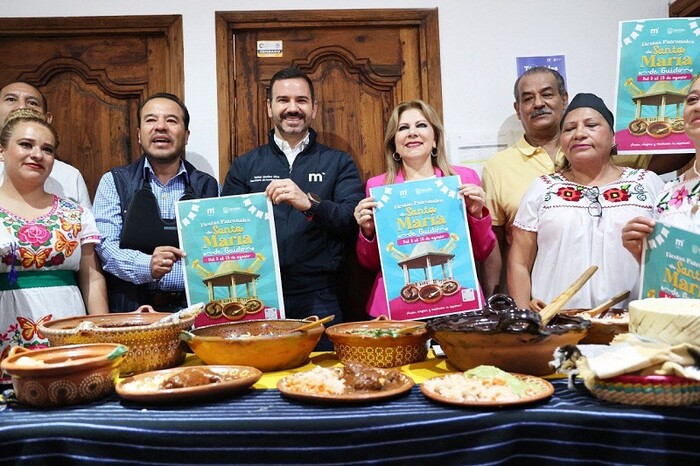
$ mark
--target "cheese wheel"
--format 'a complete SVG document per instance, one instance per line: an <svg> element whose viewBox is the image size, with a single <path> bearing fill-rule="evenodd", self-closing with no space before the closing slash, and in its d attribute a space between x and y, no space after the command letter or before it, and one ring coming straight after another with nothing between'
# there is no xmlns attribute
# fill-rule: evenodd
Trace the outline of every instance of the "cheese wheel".
<svg viewBox="0 0 700 466"><path fill-rule="evenodd" d="M684 343L700 344L700 299L647 298L642 300L636 300L629 303L629 331L633 333L672 345Z"/></svg>

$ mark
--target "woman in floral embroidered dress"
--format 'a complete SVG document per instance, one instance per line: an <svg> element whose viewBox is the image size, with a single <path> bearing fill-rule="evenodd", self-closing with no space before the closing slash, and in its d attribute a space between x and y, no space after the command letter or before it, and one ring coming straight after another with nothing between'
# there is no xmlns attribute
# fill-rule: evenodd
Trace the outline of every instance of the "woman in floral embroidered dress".
<svg viewBox="0 0 700 466"><path fill-rule="evenodd" d="M528 307L532 297L550 302L576 280L585 270L594 265L599 267L598 271L566 305L571 308L590 308L625 290L630 290L634 297L639 285L639 266L624 248L620 240L621 230L628 220L636 216L652 217L655 198L663 183L657 175L649 171L618 167L611 162L614 145L613 115L600 98L592 94L578 94L570 103L563 116L561 142L566 161L556 173L536 179L523 198L514 222L513 240L508 259L508 288L519 307Z"/></svg>
<svg viewBox="0 0 700 466"><path fill-rule="evenodd" d="M654 219L643 217L635 217L623 228L622 239L624 245L638 261L641 261L642 248L643 240L647 238L655 226L655 219L672 226L685 229L695 233L700 233L700 214L698 210L700 206L700 166L696 156L692 166L687 171L665 185L657 198ZM700 80L695 79L686 98L683 116L685 133L693 142L696 148L696 154L700 146Z"/></svg>
<svg viewBox="0 0 700 466"><path fill-rule="evenodd" d="M101 239L92 214L73 202L45 192L44 183L51 171L58 142L55 131L42 114L30 109L19 109L9 115L0 135L0 159L5 165L4 175L0 190L0 227L14 239L11 252L3 256L0 266L0 360L6 356L11 346L19 345L32 347L45 345L46 341L38 330L40 322L87 313L86 308L92 313L107 313L106 286L93 246ZM1 378L0 383L9 382L6 378Z"/></svg>

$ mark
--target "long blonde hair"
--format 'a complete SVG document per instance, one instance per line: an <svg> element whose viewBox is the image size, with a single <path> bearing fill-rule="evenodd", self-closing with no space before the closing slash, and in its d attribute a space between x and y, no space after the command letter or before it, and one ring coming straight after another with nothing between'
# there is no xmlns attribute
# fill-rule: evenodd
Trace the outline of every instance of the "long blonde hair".
<svg viewBox="0 0 700 466"><path fill-rule="evenodd" d="M445 132L439 117L434 108L422 100L416 99L417 100L406 101L401 103L395 107L387 123L384 140L385 156L387 168L386 183L389 184L394 182L402 166L402 162L394 160L394 153L396 152L395 137L398 130L399 122L401 116L406 110L415 109L420 111L431 125L434 131L437 156L431 158L432 165L439 168L445 176L457 174L450 166L448 162L445 146Z"/></svg>

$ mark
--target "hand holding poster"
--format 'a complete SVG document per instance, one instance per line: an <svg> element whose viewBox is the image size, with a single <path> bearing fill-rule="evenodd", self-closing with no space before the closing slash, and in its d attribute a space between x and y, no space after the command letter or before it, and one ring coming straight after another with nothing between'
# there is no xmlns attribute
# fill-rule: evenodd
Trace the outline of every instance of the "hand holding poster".
<svg viewBox="0 0 700 466"><path fill-rule="evenodd" d="M253 194L177 202L176 212L180 247L187 253L183 265L188 303L205 302L205 312L199 315L194 323L197 327L208 324L243 320L284 318L284 308L272 206L263 193Z"/></svg>
<svg viewBox="0 0 700 466"><path fill-rule="evenodd" d="M649 236L645 245L642 260L642 280L640 298L677 298L700 299L700 235L681 229L657 222L653 231Z"/></svg>
<svg viewBox="0 0 700 466"><path fill-rule="evenodd" d="M681 153L693 151L694 146L684 133L682 116L685 98L692 80L700 71L696 62L700 54L700 25L697 18L667 18L619 22L618 67L615 116L616 141L619 154L638 154Z"/></svg>
<svg viewBox="0 0 700 466"><path fill-rule="evenodd" d="M375 225L384 282L387 296L390 319L399 320L428 318L482 308L483 303L479 288L463 197L458 194L460 179L456 175L375 187L369 192L378 202L375 212Z"/></svg>

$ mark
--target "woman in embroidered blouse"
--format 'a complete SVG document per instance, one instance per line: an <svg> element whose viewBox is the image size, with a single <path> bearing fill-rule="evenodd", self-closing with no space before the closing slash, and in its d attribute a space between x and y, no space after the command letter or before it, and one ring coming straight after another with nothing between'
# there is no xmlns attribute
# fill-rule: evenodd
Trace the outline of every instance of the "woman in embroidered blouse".
<svg viewBox="0 0 700 466"><path fill-rule="evenodd" d="M695 233L700 233L700 214L698 210L700 206L700 166L696 156L692 165L687 171L664 186L657 198L654 219L643 217L637 217L631 220L624 228L622 232L622 241L624 246L640 262L643 242L652 231L657 220L672 226L688 230ZM696 154L700 146L700 80L695 79L686 98L683 116L685 133L693 142L696 148Z"/></svg>
<svg viewBox="0 0 700 466"><path fill-rule="evenodd" d="M428 178L455 175L460 176L461 182L459 192L466 200L467 216L475 259L480 261L486 258L495 245L495 237L491 228L491 217L484 205L485 195L476 172L466 167L449 166L444 145L444 131L437 112L428 104L420 100L414 100L399 104L393 111L387 124L384 141L386 162L388 169L386 173L369 179L366 185L366 198L359 202L355 210L355 217L360 228L357 246L358 261L363 267L377 272L366 310L372 316L387 315L386 293L381 273L379 253L375 233L373 209L378 204L369 194L371 188L378 186Z"/></svg>
<svg viewBox="0 0 700 466"><path fill-rule="evenodd" d="M0 158L5 166L3 181L0 187L0 227L14 239L11 253L5 255L0 263L0 359L5 357L11 345L39 346L47 343L38 330L39 323L64 317L85 314L87 308L91 314L107 312L106 287L99 263L94 252L94 244L101 240L92 214L75 203L48 193L44 189L44 183L51 171L58 142L55 131L42 114L30 109L19 109L9 115L0 135Z"/></svg>
<svg viewBox="0 0 700 466"><path fill-rule="evenodd" d="M561 144L565 157L564 166L554 174L543 176L535 180L522 200L514 221L513 240L508 259L508 288L519 307L527 308L532 297L548 303L574 282L585 270L594 265L599 267L597 272L566 305L571 308L590 308L627 289L635 297L639 284L639 266L623 247L620 240L621 230L628 220L636 216L652 217L654 200L663 183L657 175L649 171L618 167L611 162L614 145L613 115L600 98L592 94L578 94L568 106L562 120Z"/></svg>

